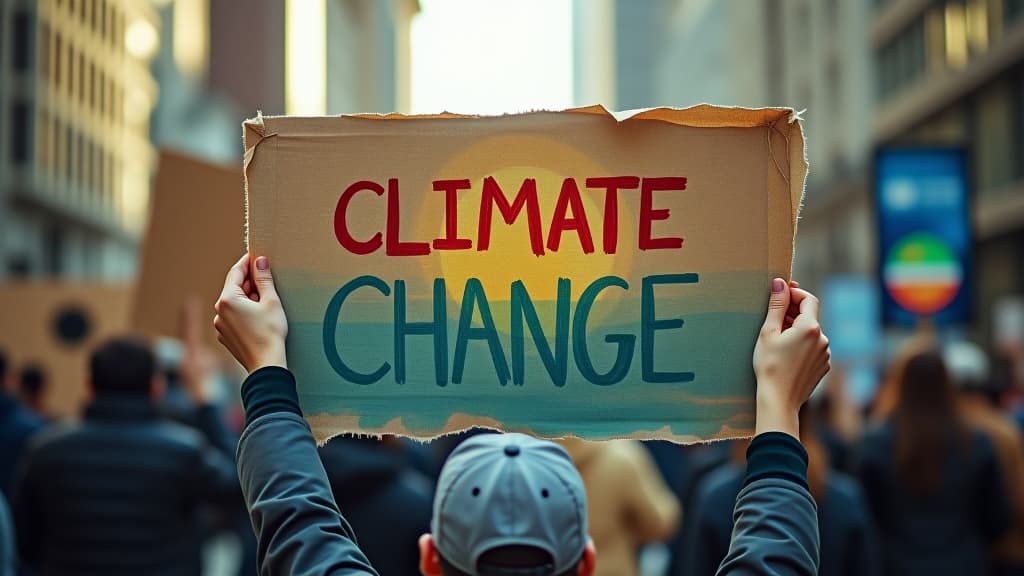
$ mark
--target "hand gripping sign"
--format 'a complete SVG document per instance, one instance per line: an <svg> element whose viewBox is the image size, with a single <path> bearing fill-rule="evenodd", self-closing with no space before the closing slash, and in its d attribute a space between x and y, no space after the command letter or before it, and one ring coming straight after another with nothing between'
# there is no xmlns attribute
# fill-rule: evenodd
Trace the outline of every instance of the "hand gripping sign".
<svg viewBox="0 0 1024 576"><path fill-rule="evenodd" d="M615 115L598 107L495 117L423 116L259 117L244 124L249 250L269 257L289 319L288 360L298 382L300 401L319 440L342 432L391 433L427 438L477 425L549 436L665 438L684 442L749 434L753 428L752 351L765 310L772 277L789 277L797 218L806 170L801 125L792 110L697 107L684 110L656 109Z"/></svg>

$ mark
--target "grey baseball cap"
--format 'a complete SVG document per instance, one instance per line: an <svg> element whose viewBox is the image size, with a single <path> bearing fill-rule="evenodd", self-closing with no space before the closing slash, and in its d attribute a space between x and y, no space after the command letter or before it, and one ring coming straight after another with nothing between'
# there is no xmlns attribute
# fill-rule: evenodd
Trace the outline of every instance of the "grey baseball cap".
<svg viewBox="0 0 1024 576"><path fill-rule="evenodd" d="M432 530L436 548L442 557L456 568L468 574L517 574L541 576L561 573L573 567L582 557L588 538L585 494L582 480L566 450L552 443L521 434L482 434L466 440L450 455L441 472L435 497ZM550 565L529 569L504 569L479 565L480 557L488 551L505 546L531 546L549 553L552 561Z"/></svg>

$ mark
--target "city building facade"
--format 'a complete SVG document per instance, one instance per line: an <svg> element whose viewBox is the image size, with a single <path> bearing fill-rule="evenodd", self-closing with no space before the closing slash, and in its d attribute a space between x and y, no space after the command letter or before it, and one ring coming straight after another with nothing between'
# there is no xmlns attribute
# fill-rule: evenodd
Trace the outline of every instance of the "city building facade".
<svg viewBox="0 0 1024 576"><path fill-rule="evenodd" d="M1024 0L889 0L878 2L870 31L877 77L878 112L873 129L874 146L899 145L963 146L967 149L972 167L970 178L975 242L975 264L971 274L975 281L974 336L990 342L993 334L995 306L999 299L1024 295Z"/></svg>
<svg viewBox="0 0 1024 576"><path fill-rule="evenodd" d="M117 279L130 277L134 271L134 251L147 216L150 178L156 158L149 137L150 114L159 90L148 67L159 40L159 22L151 4L126 0L5 0L1 5L3 53L0 62L0 240L0 278L46 276Z"/></svg>

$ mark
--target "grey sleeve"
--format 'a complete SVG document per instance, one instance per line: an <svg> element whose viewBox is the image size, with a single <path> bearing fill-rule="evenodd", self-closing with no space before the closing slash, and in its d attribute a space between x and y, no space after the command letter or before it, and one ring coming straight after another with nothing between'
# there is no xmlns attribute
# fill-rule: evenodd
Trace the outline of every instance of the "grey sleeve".
<svg viewBox="0 0 1024 576"><path fill-rule="evenodd" d="M794 482L777 478L765 478L752 482L742 489L737 499L734 514L734 526L729 551L718 570L718 575L785 575L816 576L819 563L819 537L816 504L807 489Z"/></svg>
<svg viewBox="0 0 1024 576"><path fill-rule="evenodd" d="M318 576L322 575L353 576L378 575L356 545L354 533L339 511L334 499L312 435L306 422L297 414L278 412L259 417L246 428L239 443L237 461L239 476L247 507L258 541L257 558L260 575Z"/></svg>

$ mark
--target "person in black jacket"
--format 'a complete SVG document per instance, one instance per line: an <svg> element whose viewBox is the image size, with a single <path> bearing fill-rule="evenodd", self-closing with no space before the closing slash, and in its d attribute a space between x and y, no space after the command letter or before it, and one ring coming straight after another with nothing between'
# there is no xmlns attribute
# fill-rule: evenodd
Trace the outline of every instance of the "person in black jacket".
<svg viewBox="0 0 1024 576"><path fill-rule="evenodd" d="M907 363L902 376L899 401L891 418L877 429L868 433L863 442L861 460L862 485L880 533L884 573L892 575L968 574L982 576L989 573L986 549L1009 528L1010 506L992 445L982 434L967 427L956 410L952 386L941 356L936 351L915 354Z"/></svg>
<svg viewBox="0 0 1024 576"><path fill-rule="evenodd" d="M30 438L45 427L45 423L21 403L16 396L14 380L9 369L6 356L0 351L0 493L10 498L16 467Z"/></svg>
<svg viewBox="0 0 1024 576"><path fill-rule="evenodd" d="M227 506L240 505L239 486L231 458L209 446L202 432L159 418L156 405L162 387L151 351L144 342L118 338L101 346L92 356L90 366L92 398L81 424L55 427L33 441L23 459L12 500L21 560L40 576L56 574L153 575L193 575L201 572L196 513L201 502L212 502ZM205 428L215 429L217 415L211 406L200 408Z"/></svg>
<svg viewBox="0 0 1024 576"><path fill-rule="evenodd" d="M335 437L318 449L335 500L360 539L360 545L373 565L382 576L404 576L418 573L419 564L417 542L420 536L430 530L434 486L431 480L411 466L402 443L395 438L373 438Z"/></svg>

